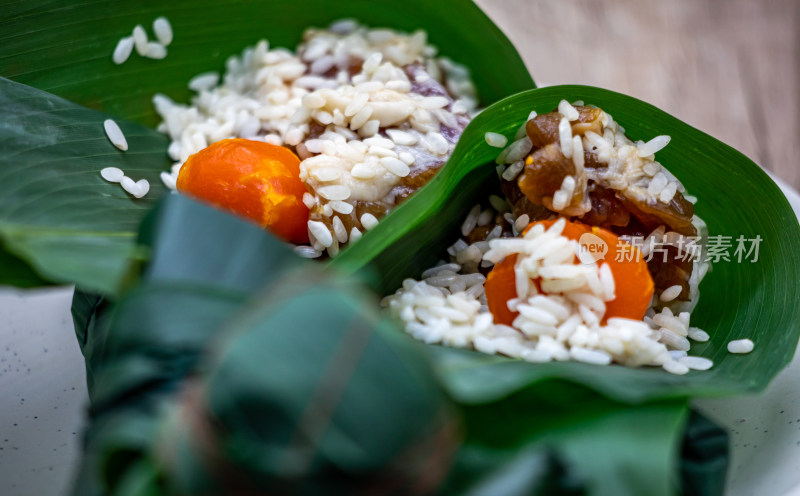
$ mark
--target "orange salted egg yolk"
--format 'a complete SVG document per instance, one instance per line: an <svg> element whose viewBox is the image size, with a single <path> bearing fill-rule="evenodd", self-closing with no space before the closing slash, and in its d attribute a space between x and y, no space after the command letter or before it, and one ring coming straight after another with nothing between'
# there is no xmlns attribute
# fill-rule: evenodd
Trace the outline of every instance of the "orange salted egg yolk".
<svg viewBox="0 0 800 496"><path fill-rule="evenodd" d="M606 323L608 318L617 317L640 320L644 317L654 292L654 284L643 256L634 256L629 260L625 259L617 260L615 255L620 249L620 244L628 244L610 231L573 221L566 223L562 235L578 242L582 234L591 233L600 238L610 247L609 254L602 262L609 265L615 284L615 299L606 302L606 312L601 322ZM518 314L508 309L508 301L517 297L515 267L517 256L512 254L496 264L487 277L485 284L485 292L489 309L496 322L511 326ZM543 224L547 229L556 221L540 221L529 225L523 234L535 224ZM629 249L638 251L634 246Z"/></svg>
<svg viewBox="0 0 800 496"><path fill-rule="evenodd" d="M227 139L212 144L189 158L180 169L176 188L182 193L211 204L250 220L286 241L299 244L308 242L307 224L309 211L302 200L307 190L300 178L300 159L287 148L262 142L243 139Z"/></svg>

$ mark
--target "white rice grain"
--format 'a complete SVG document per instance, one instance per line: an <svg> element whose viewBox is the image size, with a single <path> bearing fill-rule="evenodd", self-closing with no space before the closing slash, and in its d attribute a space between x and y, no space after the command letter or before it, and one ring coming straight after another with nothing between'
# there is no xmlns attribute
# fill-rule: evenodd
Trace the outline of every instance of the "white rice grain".
<svg viewBox="0 0 800 496"><path fill-rule="evenodd" d="M127 141L120 127L111 119L106 119L104 122L104 128L108 139L115 147L123 151L128 150L128 146Z"/></svg>
<svg viewBox="0 0 800 496"><path fill-rule="evenodd" d="M527 136L512 143L507 149L507 154L505 157L505 163L510 164L520 161L526 157L531 150L533 145L530 139Z"/></svg>
<svg viewBox="0 0 800 496"><path fill-rule="evenodd" d="M341 19L332 23L328 28L332 32L337 34L344 35L348 34L354 31L358 28L359 24L355 19L349 18L344 18L346 19Z"/></svg>
<svg viewBox="0 0 800 496"><path fill-rule="evenodd" d="M439 96L429 96L431 97L426 97L418 103L419 107L428 110L434 110L439 109L445 107L449 104L449 99L445 97Z"/></svg>
<svg viewBox="0 0 800 496"><path fill-rule="evenodd" d="M302 101L303 106L307 108L315 110L322 108L326 105L326 100L320 93L316 92L312 92L307 94L303 96Z"/></svg>
<svg viewBox="0 0 800 496"><path fill-rule="evenodd" d="M317 199L311 193L305 192L303 196L302 200L305 206L310 209L314 207L317 203Z"/></svg>
<svg viewBox="0 0 800 496"><path fill-rule="evenodd" d="M159 174L162 182L167 188L174 191L178 188L176 184L177 180L177 176L164 171Z"/></svg>
<svg viewBox="0 0 800 496"><path fill-rule="evenodd" d="M133 50L134 44L134 40L132 36L124 37L119 40L114 50L112 57L113 62L118 65L122 64L128 59L131 54Z"/></svg>
<svg viewBox="0 0 800 496"><path fill-rule="evenodd" d="M141 198L145 196L150 190L150 186L149 182L145 179L141 179L135 183L136 191L131 193L135 198Z"/></svg>
<svg viewBox="0 0 800 496"><path fill-rule="evenodd" d="M378 133L380 126L380 120L368 120L364 125L359 128L359 135L365 137L373 136Z"/></svg>
<svg viewBox="0 0 800 496"><path fill-rule="evenodd" d="M678 360L687 356L687 351L677 350L671 350L668 352L672 359L677 361Z"/></svg>
<svg viewBox="0 0 800 496"><path fill-rule="evenodd" d="M528 225L530 223L530 219L528 214L523 214L514 221L514 226L517 231L521 233Z"/></svg>
<svg viewBox="0 0 800 496"><path fill-rule="evenodd" d="M525 304L519 304L516 308L521 315L527 319L539 324L546 326L554 326L558 324L558 319L551 313L541 308Z"/></svg>
<svg viewBox="0 0 800 496"><path fill-rule="evenodd" d="M583 144L582 140L580 136L574 136L572 146L573 144L572 160L575 167L576 173L578 175L582 174L584 169L584 151Z"/></svg>
<svg viewBox="0 0 800 496"><path fill-rule="evenodd" d="M508 138L502 134L491 132L487 132L485 135L485 139L488 145L494 147L501 148L505 147L508 142Z"/></svg>
<svg viewBox="0 0 800 496"><path fill-rule="evenodd" d="M435 154L440 155L444 155L448 152L449 148L449 144L442 134L437 132L429 132L426 136L424 143L424 146L430 151Z"/></svg>
<svg viewBox="0 0 800 496"><path fill-rule="evenodd" d="M418 142L418 138L414 135L408 132L396 129L387 129L386 132L389 137L393 142L394 144L402 146L412 146Z"/></svg>
<svg viewBox="0 0 800 496"><path fill-rule="evenodd" d="M709 359L703 357L693 356L685 356L685 357L678 359L679 363L685 365L689 368L695 370L706 370L710 369L713 365L713 361Z"/></svg>
<svg viewBox="0 0 800 496"><path fill-rule="evenodd" d="M369 100L369 94L361 92L355 95L348 103L344 111L344 115L347 117L352 117L354 116L363 109Z"/></svg>
<svg viewBox="0 0 800 496"><path fill-rule="evenodd" d="M380 159L381 165L388 171L393 174L399 177L405 177L409 175L410 171L409 166L402 161L396 158L390 157L384 157Z"/></svg>
<svg viewBox="0 0 800 496"><path fill-rule="evenodd" d="M287 132L284 138L284 140L287 145L294 146L300 144L304 137L303 130L295 128Z"/></svg>
<svg viewBox="0 0 800 496"><path fill-rule="evenodd" d="M350 197L351 193L350 189L346 186L342 185L333 185L329 186L324 186L317 189L317 193L322 197L328 200L334 201L335 200L346 200Z"/></svg>
<svg viewBox="0 0 800 496"><path fill-rule="evenodd" d="M703 330L696 327L689 327L688 332L688 337L693 340L699 342L707 342L710 338L709 334Z"/></svg>
<svg viewBox="0 0 800 496"><path fill-rule="evenodd" d="M142 56L152 59L159 60L164 59L167 55L167 50L165 46L157 42L148 42L146 46L145 52Z"/></svg>
<svg viewBox="0 0 800 496"><path fill-rule="evenodd" d="M309 175L321 182L329 182L340 178L343 172L339 169L334 167L318 167L320 168L315 168L310 171Z"/></svg>
<svg viewBox="0 0 800 496"><path fill-rule="evenodd" d="M558 105L558 112L570 121L576 121L579 117L579 113L577 109L565 100L561 100Z"/></svg>
<svg viewBox="0 0 800 496"><path fill-rule="evenodd" d="M153 24L153 28L155 35L158 40L162 45L167 46L173 41L173 31L170 23L166 17L160 16L154 20Z"/></svg>
<svg viewBox="0 0 800 496"><path fill-rule="evenodd" d="M100 171L101 177L105 180L111 183L119 183L125 175L121 169L114 167L106 167Z"/></svg>
<svg viewBox="0 0 800 496"><path fill-rule="evenodd" d="M595 350L576 346L572 346L569 352L572 359L582 362L597 365L610 365L612 358L608 353L599 350Z"/></svg>
<svg viewBox="0 0 800 496"><path fill-rule="evenodd" d="M408 165L412 165L414 164L416 159L415 160L415 156L408 152L401 152L398 156L398 158Z"/></svg>
<svg viewBox="0 0 800 496"><path fill-rule="evenodd" d="M374 215L369 213L365 213L360 217L360 221L363 227L367 230L374 228L378 223L378 219Z"/></svg>
<svg viewBox="0 0 800 496"><path fill-rule="evenodd" d="M444 271L456 272L460 270L461 266L455 263L447 263L427 269L422 274L423 279L431 277Z"/></svg>
<svg viewBox="0 0 800 496"><path fill-rule="evenodd" d="M554 211L559 212L563 210L567 205L569 201L569 197L568 197L566 192L562 190L557 190L553 196L552 203L552 207Z"/></svg>
<svg viewBox="0 0 800 496"><path fill-rule="evenodd" d="M193 77L188 84L189 89L198 93L205 90L209 90L218 84L220 76L217 72L212 71L199 74Z"/></svg>
<svg viewBox="0 0 800 496"><path fill-rule="evenodd" d="M655 324L664 328L668 329L678 335L684 337L688 335L688 327L678 318L672 315L671 311L665 307L661 313L654 315L652 319Z"/></svg>
<svg viewBox="0 0 800 496"><path fill-rule="evenodd" d="M574 178L571 174L564 177L560 190L564 191L571 201L573 195L574 195L576 184L575 176Z"/></svg>
<svg viewBox="0 0 800 496"><path fill-rule="evenodd" d="M599 268L599 275L600 281L603 287L603 293L605 301L612 301L615 297L615 283L612 272L609 265L607 263L603 263Z"/></svg>
<svg viewBox="0 0 800 496"><path fill-rule="evenodd" d="M132 35L137 53L141 56L145 56L147 49L148 39L145 29L140 25L136 25L133 30Z"/></svg>
<svg viewBox="0 0 800 496"><path fill-rule="evenodd" d="M461 234L466 237L470 234L477 224L478 217L480 213L481 207L480 205L474 205L470 211L462 224L461 229Z"/></svg>
<svg viewBox="0 0 800 496"><path fill-rule="evenodd" d="M308 228L310 233L320 244L326 248L330 247L333 243L333 237L329 229L322 222L310 220L308 222Z"/></svg>
<svg viewBox="0 0 800 496"><path fill-rule="evenodd" d="M333 211L346 215L348 215L352 212L354 208L352 204L339 200L335 200L328 203Z"/></svg>
<svg viewBox="0 0 800 496"><path fill-rule="evenodd" d="M468 262L472 262L476 264L481 261L482 253L479 248L475 245L470 245L465 249L458 252L456 256L456 260L459 264L463 264Z"/></svg>
<svg viewBox="0 0 800 496"><path fill-rule="evenodd" d="M522 160L518 160L507 167L503 172L501 176L504 180L509 181L514 181L522 171L524 167L524 163Z"/></svg>
<svg viewBox="0 0 800 496"><path fill-rule="evenodd" d="M730 353L739 354L746 354L751 352L754 348L754 343L749 339L740 339L731 341L727 344L727 348Z"/></svg>
<svg viewBox="0 0 800 496"><path fill-rule="evenodd" d="M660 164L656 162L651 162L647 161L643 166L643 170L648 176L652 177L661 170Z"/></svg>
<svg viewBox="0 0 800 496"><path fill-rule="evenodd" d="M670 360L663 363L662 368L666 371L673 374L678 375L686 375L689 371L689 367L681 362Z"/></svg>
<svg viewBox="0 0 800 496"><path fill-rule="evenodd" d="M132 195L138 194L139 188L134 180L126 176L120 180L120 185L122 186L123 190Z"/></svg>
<svg viewBox="0 0 800 496"><path fill-rule="evenodd" d="M348 234L346 229L342 221L337 215L333 217L332 225L334 229L334 233L339 243L346 243L348 239Z"/></svg>
<svg viewBox="0 0 800 496"><path fill-rule="evenodd" d="M366 125L372 115L373 111L373 107L369 106L363 106L351 117L349 126L351 130L356 131Z"/></svg>
<svg viewBox="0 0 800 496"><path fill-rule="evenodd" d="M467 114L469 110L466 103L463 99L459 99L452 104L451 109L452 114Z"/></svg>
<svg viewBox="0 0 800 496"><path fill-rule="evenodd" d="M571 159L573 155L574 145L573 147L572 132L568 118L564 117L560 120L558 128L559 130L559 141L562 153L566 158Z"/></svg>
<svg viewBox="0 0 800 496"><path fill-rule="evenodd" d="M674 181L670 181L667 186L663 189L659 195L659 200L663 203L669 203L675 195L678 189L678 183Z"/></svg>
<svg viewBox="0 0 800 496"><path fill-rule="evenodd" d="M510 209L510 207L505 199L497 195L492 195L489 197L489 201L492 206L497 212L502 213L508 212Z"/></svg>
<svg viewBox="0 0 800 496"><path fill-rule="evenodd" d="M659 299L663 302L670 302L676 299L680 294L683 288L679 285L674 285L661 292Z"/></svg>
<svg viewBox="0 0 800 496"><path fill-rule="evenodd" d="M349 174L354 178L363 180L367 180L371 179L377 175L377 172L374 167L368 165L363 163L358 164L354 165Z"/></svg>
<svg viewBox="0 0 800 496"><path fill-rule="evenodd" d="M647 157L653 155L667 146L671 139L671 137L667 135L661 135L653 138L649 141L645 143L638 146L637 153L638 157Z"/></svg>
<svg viewBox="0 0 800 496"><path fill-rule="evenodd" d="M647 190L649 195L655 196L659 195L662 191L668 184L668 179L663 172L658 172L653 178L648 186Z"/></svg>
<svg viewBox="0 0 800 496"><path fill-rule="evenodd" d="M482 211L478 217L477 224L482 227L488 225L494 218L494 213L491 209L487 209Z"/></svg>
<svg viewBox="0 0 800 496"><path fill-rule="evenodd" d="M672 348L677 350L688 351L690 348L690 344L688 340L684 337L678 335L670 330L665 328L660 329L661 336L660 341L666 345Z"/></svg>
<svg viewBox="0 0 800 496"><path fill-rule="evenodd" d="M321 256L322 252L315 250L313 247L304 245L299 245L293 247L294 252L302 258L306 258L310 259L317 258Z"/></svg>
<svg viewBox="0 0 800 496"><path fill-rule="evenodd" d="M425 283L433 286L440 287L444 287L449 285L455 281L458 277L454 274L445 274L441 275L435 275L431 277L425 279Z"/></svg>

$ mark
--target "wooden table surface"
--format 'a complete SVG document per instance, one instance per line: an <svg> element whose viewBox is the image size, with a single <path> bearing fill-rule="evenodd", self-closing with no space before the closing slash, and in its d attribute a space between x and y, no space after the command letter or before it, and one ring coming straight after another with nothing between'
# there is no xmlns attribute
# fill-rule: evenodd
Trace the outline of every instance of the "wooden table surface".
<svg viewBox="0 0 800 496"><path fill-rule="evenodd" d="M602 87L627 94L648 102L732 146L794 187L800 188L800 0L476 0L506 34L518 49L538 85L583 84Z"/></svg>

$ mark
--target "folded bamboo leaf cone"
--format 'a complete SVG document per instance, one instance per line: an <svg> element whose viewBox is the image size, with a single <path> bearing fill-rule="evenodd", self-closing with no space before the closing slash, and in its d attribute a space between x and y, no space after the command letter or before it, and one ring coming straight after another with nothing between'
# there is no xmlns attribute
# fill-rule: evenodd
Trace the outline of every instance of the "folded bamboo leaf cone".
<svg viewBox="0 0 800 496"><path fill-rule="evenodd" d="M167 473L172 493L197 495L226 493L293 494L428 494L443 481L457 446L456 424L419 348L379 317L372 299L345 281L326 280L317 272L309 272L306 277L292 277L267 296L268 304L258 306L232 325L205 375L192 381L167 417L156 453Z"/></svg>

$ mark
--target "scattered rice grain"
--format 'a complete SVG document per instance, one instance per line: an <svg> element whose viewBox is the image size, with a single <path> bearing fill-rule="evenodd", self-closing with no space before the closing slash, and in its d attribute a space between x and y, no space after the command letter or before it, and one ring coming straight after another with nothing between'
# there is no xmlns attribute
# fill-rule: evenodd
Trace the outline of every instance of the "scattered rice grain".
<svg viewBox="0 0 800 496"><path fill-rule="evenodd" d="M662 366L663 369L668 372L677 375L684 375L689 372L689 367L686 365L680 362L672 360L667 360Z"/></svg>
<svg viewBox="0 0 800 496"><path fill-rule="evenodd" d="M709 359L703 357L693 356L686 356L677 360L691 369L696 370L701 370L701 371L710 369L713 365L713 361Z"/></svg>
<svg viewBox="0 0 800 496"><path fill-rule="evenodd" d="M106 167L100 171L102 178L109 182L114 183L119 183L125 175L123 171L116 167Z"/></svg>
<svg viewBox="0 0 800 496"><path fill-rule="evenodd" d="M122 131L115 121L111 119L106 119L104 122L104 126L105 132L109 140L114 146L123 151L127 151L128 147L127 141Z"/></svg>
<svg viewBox="0 0 800 496"><path fill-rule="evenodd" d="M124 37L119 40L114 50L112 57L113 62L118 65L122 64L128 59L132 52L134 47L134 40L132 36Z"/></svg>
<svg viewBox="0 0 800 496"><path fill-rule="evenodd" d="M739 354L746 354L751 352L754 348L754 344L752 340L748 339L740 339L731 341L727 344L727 348L730 353Z"/></svg>
<svg viewBox="0 0 800 496"><path fill-rule="evenodd" d="M137 198L141 198L145 196L149 192L150 188L149 182L145 179L141 179L135 183L136 187L136 192L131 194Z"/></svg>
<svg viewBox="0 0 800 496"><path fill-rule="evenodd" d="M134 41L134 45L138 54L141 56L145 56L147 50L148 38L145 30L142 25L138 25L133 28L132 35Z"/></svg>
<svg viewBox="0 0 800 496"><path fill-rule="evenodd" d="M167 50L165 46L157 42L148 42L146 46L145 52L142 56L152 59L159 60L164 59L167 55Z"/></svg>
<svg viewBox="0 0 800 496"><path fill-rule="evenodd" d="M155 35L158 40L162 45L167 46L172 42L173 38L173 31L170 23L166 17L160 16L154 20L153 24L153 28Z"/></svg>

